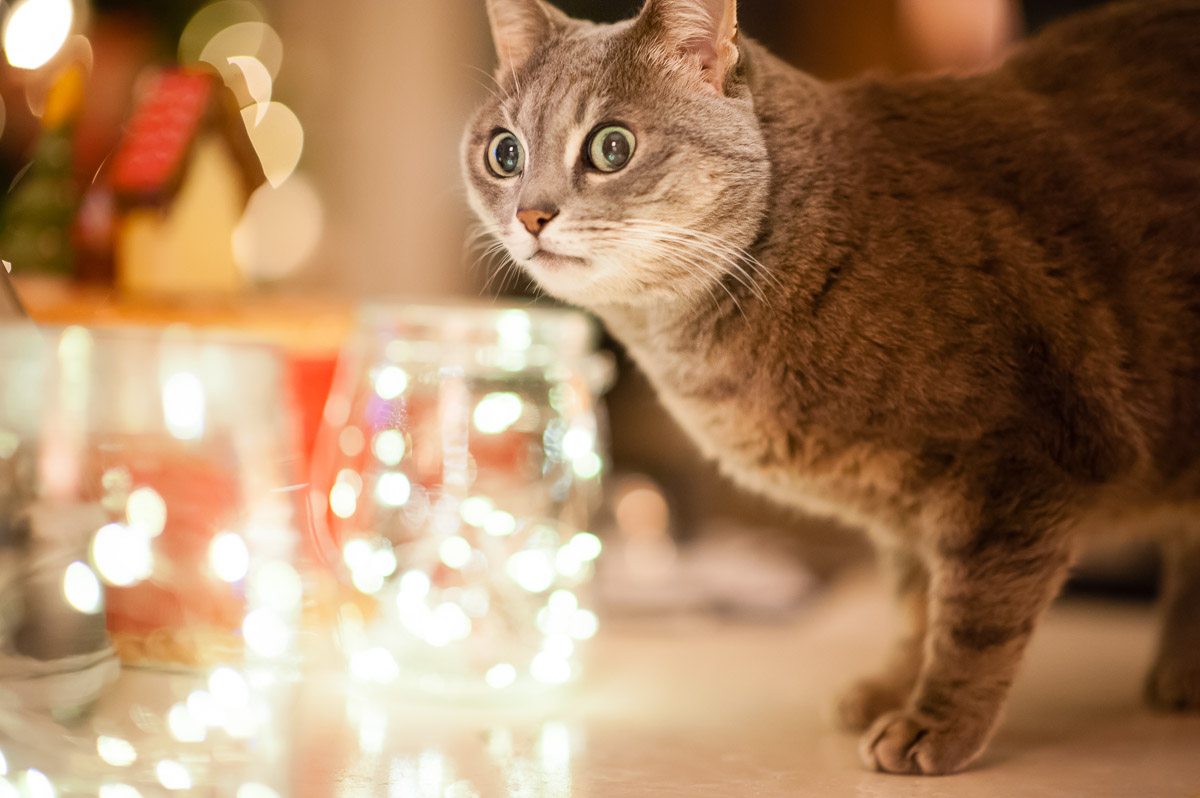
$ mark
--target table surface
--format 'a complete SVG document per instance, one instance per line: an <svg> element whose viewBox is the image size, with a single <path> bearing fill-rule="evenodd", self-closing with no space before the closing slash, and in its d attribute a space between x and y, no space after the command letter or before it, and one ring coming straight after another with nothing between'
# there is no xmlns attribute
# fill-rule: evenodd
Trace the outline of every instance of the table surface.
<svg viewBox="0 0 1200 798"><path fill-rule="evenodd" d="M1200 716L1161 716L1143 709L1138 698L1142 675L1152 653L1156 619L1150 606L1071 601L1058 604L1039 630L1012 695L1006 718L989 749L968 772L951 777L910 779L867 772L857 762L855 737L835 731L827 720L832 693L847 679L872 665L882 653L890 609L875 580L859 576L835 587L790 621L778 624L739 623L706 618L609 621L597 638L588 679L569 696L545 703L503 707L470 707L377 696L356 704L315 677L306 685L299 709L296 795L302 798L377 796L416 798L535 798L677 796L695 798L738 796L1052 796L1200 798Z"/></svg>

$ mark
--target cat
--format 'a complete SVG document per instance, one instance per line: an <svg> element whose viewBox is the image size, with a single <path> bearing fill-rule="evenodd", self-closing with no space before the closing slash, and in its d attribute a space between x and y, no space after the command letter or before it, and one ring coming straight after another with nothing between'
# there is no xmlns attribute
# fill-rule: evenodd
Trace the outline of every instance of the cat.
<svg viewBox="0 0 1200 798"><path fill-rule="evenodd" d="M1153 527L1166 531L1165 625L1146 691L1153 704L1174 709L1200 710L1200 276L1200 0L1144 0L1110 5L1049 27L987 74L823 83L783 63L738 31L736 0L647 0L637 18L609 26L573 20L542 0L487 0L499 60L498 89L468 124L461 149L471 206L512 257L548 294L595 313L648 375L661 399L698 445L733 481L788 506L865 528L889 567L906 620L884 671L850 686L837 703L841 723L862 733L859 749L865 766L892 773L943 774L961 770L986 748L1034 626L1062 584L1081 542L1096 529Z"/></svg>

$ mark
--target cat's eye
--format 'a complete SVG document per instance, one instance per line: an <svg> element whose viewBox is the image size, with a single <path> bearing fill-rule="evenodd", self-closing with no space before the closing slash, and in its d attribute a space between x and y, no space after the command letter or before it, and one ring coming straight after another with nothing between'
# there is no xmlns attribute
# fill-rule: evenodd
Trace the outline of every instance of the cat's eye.
<svg viewBox="0 0 1200 798"><path fill-rule="evenodd" d="M609 125L599 129L592 136L587 147L589 164L600 171L609 173L618 171L626 166L632 157L636 147L636 140L633 133L626 128L618 125Z"/></svg>
<svg viewBox="0 0 1200 798"><path fill-rule="evenodd" d="M514 134L506 130L501 130L493 136L488 146L486 160L490 171L496 176L502 178L514 177L521 172L524 164L524 151L519 141Z"/></svg>

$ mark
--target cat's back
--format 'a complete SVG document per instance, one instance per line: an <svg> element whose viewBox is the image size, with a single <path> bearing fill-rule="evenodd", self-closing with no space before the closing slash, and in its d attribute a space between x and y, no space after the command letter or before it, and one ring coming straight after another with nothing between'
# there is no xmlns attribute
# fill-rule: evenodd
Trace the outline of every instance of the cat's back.
<svg viewBox="0 0 1200 798"><path fill-rule="evenodd" d="M1125 0L1056 24L1018 49L997 76L1013 80L1017 87L1042 101L1044 112L1100 157L1111 156L1162 161L1178 158L1193 164L1200 162L1200 0Z"/></svg>

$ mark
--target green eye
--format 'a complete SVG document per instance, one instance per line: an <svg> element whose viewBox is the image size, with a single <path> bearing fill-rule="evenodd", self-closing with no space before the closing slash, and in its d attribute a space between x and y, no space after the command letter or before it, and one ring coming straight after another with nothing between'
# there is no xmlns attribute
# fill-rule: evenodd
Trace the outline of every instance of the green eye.
<svg viewBox="0 0 1200 798"><path fill-rule="evenodd" d="M488 167L495 176L502 178L512 177L520 173L524 164L524 154L522 146L514 134L505 130L500 130L491 140L488 147L486 157Z"/></svg>
<svg viewBox="0 0 1200 798"><path fill-rule="evenodd" d="M626 166L634 154L636 143L633 133L622 126L613 125L601 128L591 138L588 147L588 154L591 165L600 171L609 173L618 171Z"/></svg>

